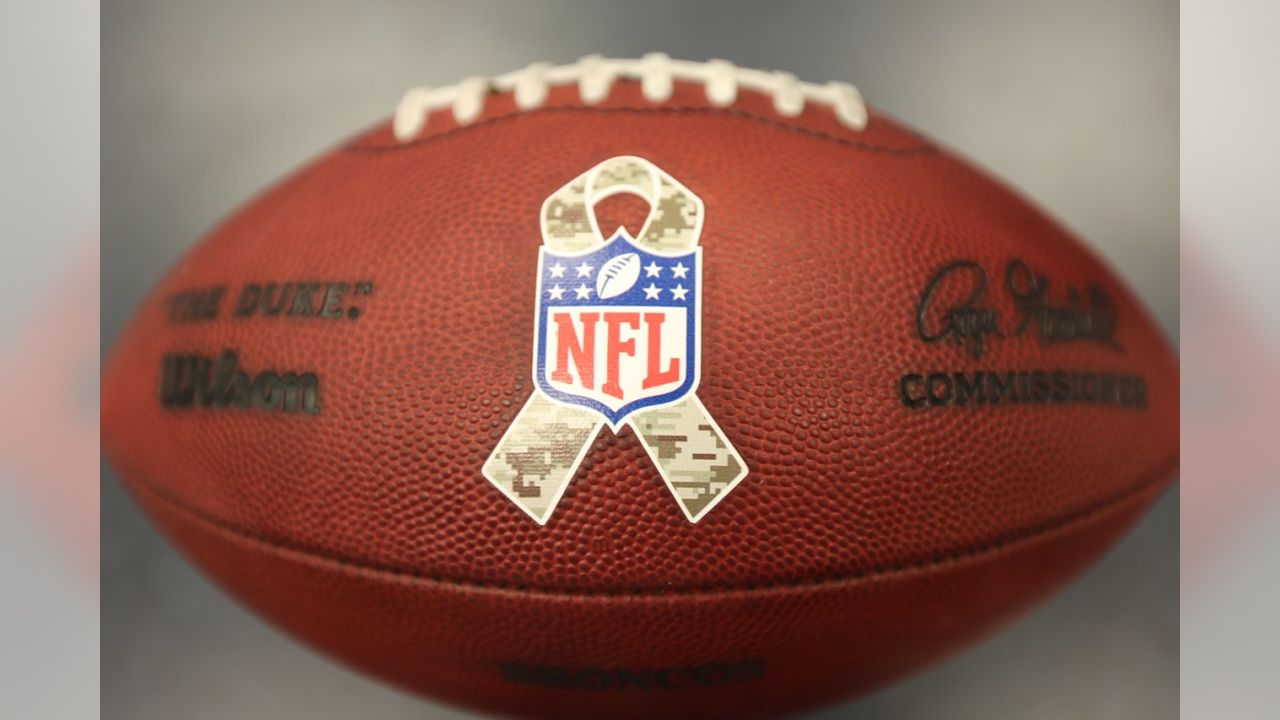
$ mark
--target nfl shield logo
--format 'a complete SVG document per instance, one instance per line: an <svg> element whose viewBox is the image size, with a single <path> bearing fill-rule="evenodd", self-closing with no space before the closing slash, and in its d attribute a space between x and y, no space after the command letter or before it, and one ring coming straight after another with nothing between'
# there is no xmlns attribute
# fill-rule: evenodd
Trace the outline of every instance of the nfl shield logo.
<svg viewBox="0 0 1280 720"><path fill-rule="evenodd" d="M641 247L621 229L612 240L590 251L575 254L557 253L544 246L539 259L537 314L533 369L535 383L549 399L597 412L614 431L634 413L679 401L696 389L698 378L701 248L682 254L658 254Z"/></svg>

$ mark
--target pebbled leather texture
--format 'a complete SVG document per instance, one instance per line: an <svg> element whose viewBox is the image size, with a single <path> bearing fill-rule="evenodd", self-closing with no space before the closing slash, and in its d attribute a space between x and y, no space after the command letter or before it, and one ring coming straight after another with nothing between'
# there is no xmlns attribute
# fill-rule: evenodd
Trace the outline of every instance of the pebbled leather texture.
<svg viewBox="0 0 1280 720"><path fill-rule="evenodd" d="M783 119L767 98L745 90L731 109L710 107L700 86L681 83L662 106L645 102L636 82L620 81L602 106L584 107L572 87L554 88L544 109L517 112L510 95L492 95L479 122L463 128L436 112L420 139L400 144L382 124L298 171L221 224L161 281L118 342L103 373L103 447L143 506L193 561L244 602L318 648L408 689L507 714L554 717L761 716L810 706L886 683L975 639L1077 573L1138 519L1177 469L1178 375L1176 357L1146 313L1103 263L1045 215L965 162L876 112L864 132L848 132L821 106ZM704 203L701 400L750 467L749 476L696 525L683 516L631 430L602 430L547 525L536 525L482 477L480 467L531 392L531 352L540 206L549 193L602 160L618 154L646 157L699 195ZM1146 406L1036 403L909 408L899 398L899 379L906 374L1057 369L1142 376ZM215 357L230 348L244 370L313 371L322 385L318 414L162 407L157 394L163 356L179 352ZM234 291L216 319L175 324L167 314L173 293L220 284L371 281L355 319L234 317ZM1018 309L1003 288L1005 267L1014 258L1048 277L1048 300L1067 306L1069 288L1099 287L1116 305L1115 342L1047 342L1014 332ZM1001 316L1003 336L987 337L981 358L962 343L921 341L915 322L922 291L938 269L963 259L988 269L991 281L982 301ZM660 687L652 671L674 668L677 687ZM536 683L511 681L521 668L543 668ZM565 686L620 683L626 687L584 689Z"/></svg>

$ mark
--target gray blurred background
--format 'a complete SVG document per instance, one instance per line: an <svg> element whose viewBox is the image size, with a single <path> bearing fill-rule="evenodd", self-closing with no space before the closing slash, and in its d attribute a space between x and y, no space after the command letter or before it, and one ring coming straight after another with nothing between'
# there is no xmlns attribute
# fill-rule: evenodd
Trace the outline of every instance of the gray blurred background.
<svg viewBox="0 0 1280 720"><path fill-rule="evenodd" d="M107 348L150 285L213 223L273 179L389 113L408 86L451 84L469 75L502 73L537 60L568 62L590 52L625 58L656 49L687 60L723 57L741 65L790 71L806 81L846 80L858 86L870 102L970 157L1030 196L1096 248L1143 297L1172 338L1178 339L1179 16L1177 2L1089 0L886 2L391 2L155 0L105 3L102 12L102 346ZM105 467L101 486L102 715L129 720L229 718L462 718L468 715L399 693L316 656L237 606L184 562L149 525ZM1175 489L1109 557L1048 603L991 640L926 673L817 718L1170 718L1178 716L1179 606L1178 493Z"/></svg>
<svg viewBox="0 0 1280 720"><path fill-rule="evenodd" d="M54 0L40 3L0 2L0 249L0 496L0 718L85 718L97 715L99 698L98 549L98 374L99 12L97 0Z"/></svg>

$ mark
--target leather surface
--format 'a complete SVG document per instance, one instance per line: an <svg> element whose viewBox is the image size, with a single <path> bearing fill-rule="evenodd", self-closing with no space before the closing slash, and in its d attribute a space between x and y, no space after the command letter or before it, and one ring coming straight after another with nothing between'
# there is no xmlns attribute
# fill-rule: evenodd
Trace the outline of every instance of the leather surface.
<svg viewBox="0 0 1280 720"><path fill-rule="evenodd" d="M437 112L420 140L398 144L381 125L294 174L219 226L159 284L122 337L103 374L103 446L144 505L198 565L252 606L318 647L402 685L480 707L533 714L734 714L788 710L872 687L950 651L1047 593L1094 558L1137 517L1177 466L1177 361L1147 315L1102 263L1043 214L969 165L875 112L865 132L844 131L823 107L782 119L767 99L745 91L732 109L710 108L698 86L681 85L662 107L643 101L637 83L619 82L604 107L582 108L572 88L555 89L545 109L517 113L510 96L490 96L482 120L462 129ZM481 465L532 390L530 364L540 205L549 193L602 159L623 153L648 158L700 196L707 206L703 234L702 374L697 394L751 468L747 479L696 525L685 520L631 431L602 431L547 526L535 525L480 475ZM1116 344L1038 341L1030 335L989 338L980 359L960 344L921 342L914 320L923 287L939 268L963 258L990 269L987 303L1008 320L1017 312L999 286L1007 263L1016 258L1050 277L1050 297L1065 304L1067 288L1096 284L1117 303ZM1081 404L907 408L897 393L904 372L1060 369L1142 375L1147 389L1144 409ZM215 356L230 348L245 369L310 370L322 379L321 411L314 415L162 407L156 393L162 357L175 351ZM181 289L271 281L373 282L357 319L233 318L174 324L165 300ZM758 679L674 690L569 691L505 683L499 663L592 668L684 667L761 660Z"/></svg>

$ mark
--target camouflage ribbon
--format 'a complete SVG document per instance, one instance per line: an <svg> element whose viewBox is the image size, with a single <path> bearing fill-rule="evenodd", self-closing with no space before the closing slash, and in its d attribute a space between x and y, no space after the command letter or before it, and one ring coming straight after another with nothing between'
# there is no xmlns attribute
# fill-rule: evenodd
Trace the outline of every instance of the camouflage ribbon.
<svg viewBox="0 0 1280 720"><path fill-rule="evenodd" d="M541 222L544 246L559 252L580 252L604 245L593 206L608 196L626 192L649 201L650 215L634 243L656 253L689 252L697 247L704 214L703 202L687 188L644 158L620 155L600 163L552 194L543 204ZM590 409L559 403L536 388L483 466L482 475L539 524L547 522L605 421L600 413ZM695 394L696 386L675 403L634 412L625 422L634 430L689 522L697 522L747 475L747 467Z"/></svg>

